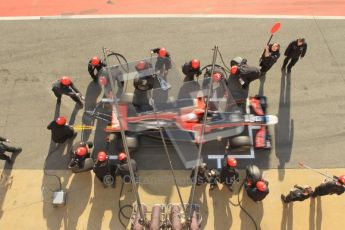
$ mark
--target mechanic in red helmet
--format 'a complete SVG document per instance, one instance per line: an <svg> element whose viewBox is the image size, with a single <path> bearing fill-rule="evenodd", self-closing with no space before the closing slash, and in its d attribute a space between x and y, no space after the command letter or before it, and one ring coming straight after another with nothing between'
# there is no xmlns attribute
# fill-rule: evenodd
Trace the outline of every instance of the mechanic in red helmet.
<svg viewBox="0 0 345 230"><path fill-rule="evenodd" d="M230 75L229 80L230 82L230 78L236 78L240 84L243 89L247 89L247 88L251 82L261 77L261 74L260 69L254 66L251 66L247 64L247 60L241 57L236 57L230 61Z"/></svg>
<svg viewBox="0 0 345 230"><path fill-rule="evenodd" d="M318 196L331 195L335 194L340 195L344 193L345 191L345 175L342 175L338 177L334 177L334 180L329 181L325 181L315 188L313 193L312 196L314 198Z"/></svg>
<svg viewBox="0 0 345 230"><path fill-rule="evenodd" d="M93 143L91 142L86 142L80 141L73 145L73 146L70 151L71 160L69 164L69 168L73 168L76 167L80 169L84 167L85 159L90 158L90 150L93 146Z"/></svg>
<svg viewBox="0 0 345 230"><path fill-rule="evenodd" d="M100 72L100 71L102 68L107 66L105 62L98 57L97 56L93 56L88 63L88 71L94 82L97 83L98 81L98 75Z"/></svg>
<svg viewBox="0 0 345 230"><path fill-rule="evenodd" d="M67 140L71 138L75 138L77 136L77 132L74 131L73 127L72 127L68 125L65 117L61 116L54 120L47 126L48 131L49 130L51 130L52 136L52 140L56 143L63 143Z"/></svg>
<svg viewBox="0 0 345 230"><path fill-rule="evenodd" d="M246 183L245 185L245 189L247 193L248 197L249 197L254 201L256 202L261 201L269 194L268 181L266 181L263 179L262 179L258 181L250 186L249 187Z"/></svg>
<svg viewBox="0 0 345 230"><path fill-rule="evenodd" d="M236 180L238 183L239 179L239 173L237 169L236 168L237 164L237 160L233 158L231 158L226 155L225 158L220 174L220 182L227 186L230 191L232 192L232 185Z"/></svg>
<svg viewBox="0 0 345 230"><path fill-rule="evenodd" d="M0 159L2 160L6 160L8 164L12 164L12 161L10 157L3 153L7 152L11 152L13 154L19 154L22 150L22 148L20 147L16 148L8 145L2 142L6 142L8 143L11 141L8 139L0 136Z"/></svg>
<svg viewBox="0 0 345 230"><path fill-rule="evenodd" d="M218 113L209 114L211 113L209 112L217 112L218 110L219 105L219 101L218 99L225 97L227 93L226 91L226 87L223 87L222 81L226 86L227 82L223 80L225 80L226 79L224 71L219 67L216 66L213 71L213 75L211 76L212 72L212 68L206 68L202 83L202 88L207 90L211 81L212 85L211 92L211 97L209 103L208 111L208 115L212 116L212 121L218 120L221 119Z"/></svg>
<svg viewBox="0 0 345 230"><path fill-rule="evenodd" d="M297 201L302 201L309 198L313 193L313 188L312 190L311 186L305 185L307 186L302 186L294 185L294 189L291 190L287 196L281 195L281 198L284 203L287 203Z"/></svg>
<svg viewBox="0 0 345 230"><path fill-rule="evenodd" d="M206 68L206 69L203 80L202 85L203 89L207 89L210 81L211 79L212 84L214 84L216 83L217 85L213 85L212 89L213 89L218 85L217 83L221 82L224 78L225 79L224 71L220 68L216 66L213 71L213 75L211 77L212 71L212 69L210 68Z"/></svg>
<svg viewBox="0 0 345 230"><path fill-rule="evenodd" d="M59 80L54 83L53 82L52 90L57 98L57 103L60 104L62 95L66 95L70 97L82 107L83 107L83 98L81 93L75 86L72 81L70 77L66 76L62 76Z"/></svg>
<svg viewBox="0 0 345 230"><path fill-rule="evenodd" d="M124 183L130 183L131 181L129 166L128 162L127 155L125 152L121 152L118 154L118 158L119 164L118 162L115 174L121 177ZM136 182L138 178L137 172L138 172L137 164L135 160L133 159L132 158L130 163L133 170L134 175Z"/></svg>
<svg viewBox="0 0 345 230"><path fill-rule="evenodd" d="M156 73L158 71L165 77L169 69L171 69L171 56L169 52L164 48L163 47L161 48L156 48L151 50L152 55L153 54L157 54L158 55L157 60L155 65L155 69Z"/></svg>
<svg viewBox="0 0 345 230"><path fill-rule="evenodd" d="M248 197L250 197L255 202L263 200L268 194L269 192L268 185L268 181L267 181L262 178L262 174L259 169L256 165L248 165L246 168L246 177L244 183L244 187L247 193Z"/></svg>
<svg viewBox="0 0 345 230"><path fill-rule="evenodd" d="M94 165L93 170L96 176L102 183L104 187L106 187L110 186L115 187L116 177L115 173L116 171L116 165L114 164L110 164L108 156L106 152L104 151L99 151L97 155L97 159Z"/></svg>
<svg viewBox="0 0 345 230"><path fill-rule="evenodd" d="M184 82L190 81L194 81L194 77L197 76L197 77L201 74L200 65L200 61L197 59L192 59L191 61L187 62L182 66L182 70L183 74L185 74Z"/></svg>

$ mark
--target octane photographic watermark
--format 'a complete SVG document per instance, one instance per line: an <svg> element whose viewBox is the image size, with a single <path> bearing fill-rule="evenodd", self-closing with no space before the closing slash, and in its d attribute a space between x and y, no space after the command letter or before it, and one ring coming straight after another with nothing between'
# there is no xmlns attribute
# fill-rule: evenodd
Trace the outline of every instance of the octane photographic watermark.
<svg viewBox="0 0 345 230"><path fill-rule="evenodd" d="M154 177L150 177L140 176L135 178L137 184L144 185L162 185L173 184L175 183L173 177L171 176L165 175L161 175L163 176ZM199 185L205 183L220 183L220 179L218 175L216 176L212 176L206 177L198 176L197 179L197 184ZM183 176L185 177L180 177L176 178L176 181L178 185L183 186L188 186L194 184L192 183L192 179L188 176ZM232 184L236 181L238 182L238 181L234 175L233 177L225 178L225 182L224 180L223 183L231 185ZM126 185L127 184L131 183L131 180L130 175L127 175L123 177L123 181Z"/></svg>

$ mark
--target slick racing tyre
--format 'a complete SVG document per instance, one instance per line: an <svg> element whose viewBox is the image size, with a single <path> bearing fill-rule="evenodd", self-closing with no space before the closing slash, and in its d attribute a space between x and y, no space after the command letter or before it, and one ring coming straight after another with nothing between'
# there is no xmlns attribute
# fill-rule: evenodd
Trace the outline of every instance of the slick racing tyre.
<svg viewBox="0 0 345 230"><path fill-rule="evenodd" d="M238 151L240 152L249 150L252 145L250 138L247 136L238 136L231 139L230 140L230 150L234 151Z"/></svg>
<svg viewBox="0 0 345 230"><path fill-rule="evenodd" d="M126 134L126 140L129 150L134 151L138 148L139 144L138 137L139 136L132 133L129 134ZM112 133L108 137L108 146L109 148L110 144L111 143L115 143L115 146L119 149L123 149L123 143L121 135L116 135ZM112 145L114 144L111 144Z"/></svg>

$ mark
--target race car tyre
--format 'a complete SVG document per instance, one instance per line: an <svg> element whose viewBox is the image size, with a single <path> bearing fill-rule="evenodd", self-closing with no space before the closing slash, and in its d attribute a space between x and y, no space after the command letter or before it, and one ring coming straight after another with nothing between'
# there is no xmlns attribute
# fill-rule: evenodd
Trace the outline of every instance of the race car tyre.
<svg viewBox="0 0 345 230"><path fill-rule="evenodd" d="M138 136L134 134L126 134L126 139L128 147L130 151L133 151L137 149L139 145ZM115 143L115 146L117 146L117 149L123 149L123 144L122 139L120 134L115 134L113 133L109 135L108 140L108 145L107 149L108 147L109 149L110 143Z"/></svg>
<svg viewBox="0 0 345 230"><path fill-rule="evenodd" d="M238 136L231 139L230 140L230 150L233 151L240 151L240 152L249 150L252 145L252 143L249 137L247 136Z"/></svg>

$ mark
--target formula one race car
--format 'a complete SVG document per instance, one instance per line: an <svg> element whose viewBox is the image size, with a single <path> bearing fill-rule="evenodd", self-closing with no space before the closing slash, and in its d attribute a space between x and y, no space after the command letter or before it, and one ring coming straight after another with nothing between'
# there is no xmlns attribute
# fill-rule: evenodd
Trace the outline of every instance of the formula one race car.
<svg viewBox="0 0 345 230"><path fill-rule="evenodd" d="M185 81L180 76L174 64L170 62L170 66L167 70L156 58L152 57L138 61L129 63L124 69L122 65L116 65L105 68L100 72L99 83L102 87L104 96L93 111L85 111L88 115L108 122L105 132L109 135L123 131L128 135L130 143L138 143L132 138L138 135L151 135L160 129L164 128L164 137L173 143L182 160L187 168L192 166L197 154L197 149L195 145L223 138L229 138L229 146L234 149L240 149L254 145L255 148L271 148L267 126L276 124L278 120L276 116L266 114L267 101L265 97L257 96L234 100L227 84L227 73L218 65L212 70L211 64L203 69L203 74L195 81ZM252 139L248 134L247 127L252 127L258 130ZM108 108L105 113L97 111L101 104L103 108ZM123 85L118 83L124 81Z"/></svg>

